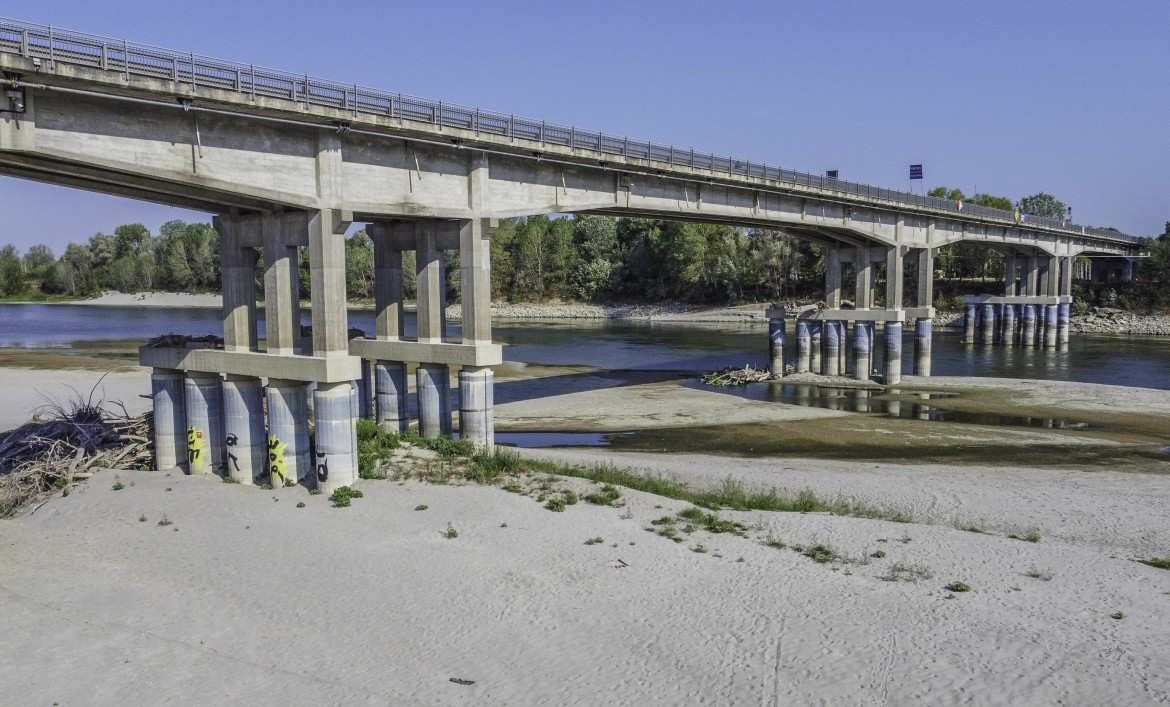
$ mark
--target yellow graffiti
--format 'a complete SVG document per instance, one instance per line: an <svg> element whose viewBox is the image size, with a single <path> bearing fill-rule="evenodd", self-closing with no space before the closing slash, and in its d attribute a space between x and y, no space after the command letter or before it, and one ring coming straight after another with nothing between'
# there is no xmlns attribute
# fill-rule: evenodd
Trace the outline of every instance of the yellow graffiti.
<svg viewBox="0 0 1170 707"><path fill-rule="evenodd" d="M275 437L270 436L268 439L268 469L270 477L270 483L274 487L285 484L287 480L285 455L286 445L282 443Z"/></svg>
<svg viewBox="0 0 1170 707"><path fill-rule="evenodd" d="M206 444L205 436L202 430L194 427L190 427L187 432L188 463L192 471L202 469L205 460Z"/></svg>

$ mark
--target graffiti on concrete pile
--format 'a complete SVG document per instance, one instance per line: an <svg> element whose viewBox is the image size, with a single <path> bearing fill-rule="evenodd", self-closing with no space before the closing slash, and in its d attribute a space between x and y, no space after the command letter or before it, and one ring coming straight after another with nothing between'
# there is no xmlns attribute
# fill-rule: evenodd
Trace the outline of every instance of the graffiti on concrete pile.
<svg viewBox="0 0 1170 707"><path fill-rule="evenodd" d="M268 470L270 478L270 482L273 487L285 484L288 481L285 457L286 445L280 442L276 437L270 436L268 439Z"/></svg>

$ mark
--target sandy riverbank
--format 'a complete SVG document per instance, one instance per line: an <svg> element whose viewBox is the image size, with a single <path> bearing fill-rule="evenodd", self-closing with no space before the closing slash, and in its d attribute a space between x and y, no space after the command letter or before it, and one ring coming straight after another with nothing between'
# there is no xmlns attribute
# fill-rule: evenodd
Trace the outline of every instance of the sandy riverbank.
<svg viewBox="0 0 1170 707"><path fill-rule="evenodd" d="M1170 655L1164 650L1164 617L1170 609L1170 572L1132 562L1133 557L1170 556L1170 462L1126 456L1160 442L1146 427L1170 414L1165 392L1085 384L946 378L907 381L907 385L962 390L964 404L1021 412L1110 417L1126 410L1133 429L1035 429L906 420L744 400L667 375L517 367L501 369L497 389L497 429L659 430L678 446L664 454L621 448L525 450L526 455L584 464L611 463L714 488L731 478L752 488L812 489L819 495L913 515L913 524L814 514L723 511L749 528L745 538L696 530L677 544L644 529L689 505L625 489L620 509L577 504L560 513L494 487L359 481L365 497L343 510L298 488L272 491L151 472L103 471L71 493L17 519L0 521L0 588L10 609L0 619L0 690L15 704L299 703L361 704L921 704L1154 703L1170 700ZM969 446L974 452L936 463L854 457L751 456L736 446L765 437L844 447L864 438L925 450ZM62 392L67 384L87 391L100 372L0 369L0 389ZM106 396L145 406L146 370L106 378ZM790 547L829 546L842 559L819 565ZM897 565L927 569L916 582L890 581ZM1022 452L1040 449L1053 458L1041 466L1020 462ZM591 483L567 478L552 485L587 493ZM46 675L45 665L67 666L68 678ZM944 587L959 580L973 591L956 593ZM1036 544L1005 537L1037 533ZM713 424L724 430L724 438L707 437Z"/></svg>

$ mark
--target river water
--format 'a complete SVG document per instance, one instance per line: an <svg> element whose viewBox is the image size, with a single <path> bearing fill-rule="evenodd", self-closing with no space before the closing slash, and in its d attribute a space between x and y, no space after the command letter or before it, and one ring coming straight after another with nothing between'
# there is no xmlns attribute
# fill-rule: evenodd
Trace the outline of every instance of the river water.
<svg viewBox="0 0 1170 707"><path fill-rule="evenodd" d="M608 370L656 370L707 371L729 366L766 365L767 329L763 323L695 323L630 320L570 320L504 321L495 322L494 340L505 345L505 360L544 365L583 365ZM1055 351L1045 349L962 344L958 331L935 329L932 372L939 376L976 376L1068 380L1170 390L1170 340L1157 337L1073 334L1067 350ZM0 304L0 348L68 347L79 342L138 341L169 333L189 335L222 334L222 319L218 309L119 307L80 305ZM370 311L350 311L350 326L374 332L374 314ZM910 371L913 344L910 327L904 342L904 370ZM415 334L415 315L407 313L406 335ZM449 336L458 336L458 322L449 323ZM264 337L264 322L260 321L260 336ZM880 351L874 366L880 370ZM306 311L302 322L311 323Z"/></svg>
<svg viewBox="0 0 1170 707"><path fill-rule="evenodd" d="M729 366L766 365L767 329L763 323L706 323L629 320L566 320L502 321L495 322L494 340L505 345L505 360L544 365L583 365L608 370L656 370L707 371ZM932 372L939 376L977 376L1063 380L1164 389L1170 389L1170 341L1157 337L1073 334L1067 350L1055 351L1045 349L962 344L958 331L935 329ZM171 333L189 335L222 334L222 319L218 309L119 307L80 305L0 304L0 348L69 347L77 343L107 341L143 341L154 336ZM374 314L369 311L350 311L350 326L374 332ZM903 345L905 355L904 370L910 371L913 343L909 330ZM415 315L407 313L406 335L415 335ZM448 335L458 337L458 322L450 322ZM264 337L264 321L260 321L260 337ZM881 352L874 367L880 369ZM305 311L302 322L311 323Z"/></svg>

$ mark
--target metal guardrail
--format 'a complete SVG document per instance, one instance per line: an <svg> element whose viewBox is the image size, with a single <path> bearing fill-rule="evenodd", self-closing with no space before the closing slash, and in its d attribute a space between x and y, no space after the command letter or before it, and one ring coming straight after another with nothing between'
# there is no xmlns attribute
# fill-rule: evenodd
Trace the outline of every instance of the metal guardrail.
<svg viewBox="0 0 1170 707"><path fill-rule="evenodd" d="M143 76L189 85L193 92L202 87L298 102L306 108L314 105L350 111L355 118L362 114L456 128L536 143L556 145L647 162L703 170L716 175L740 176L955 213L960 211L958 202L774 167L763 164L642 141L448 103L260 67L247 65L115 39L0 18L0 52L120 72L124 77ZM1024 222L1103 238L1141 244L1147 239L1105 229L1080 226L1054 219L1026 215ZM1017 223L1016 213L963 202L961 213Z"/></svg>

